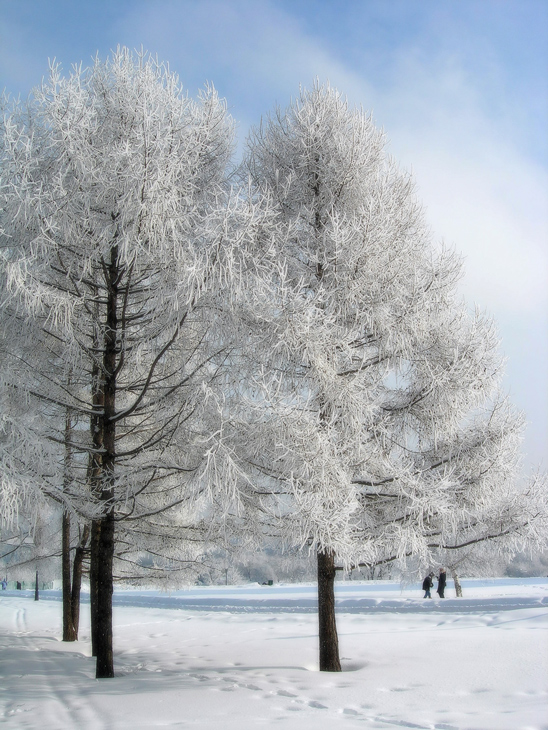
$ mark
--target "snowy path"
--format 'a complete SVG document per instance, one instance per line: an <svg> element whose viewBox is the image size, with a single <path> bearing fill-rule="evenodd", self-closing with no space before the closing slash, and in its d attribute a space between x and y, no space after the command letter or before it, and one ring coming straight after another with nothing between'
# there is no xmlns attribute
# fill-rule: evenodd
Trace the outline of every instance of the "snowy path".
<svg viewBox="0 0 548 730"><path fill-rule="evenodd" d="M83 609L82 641L71 645L60 642L60 604L53 593L35 604L30 594L0 593L0 725L9 728L116 730L155 728L221 728L228 730L268 727L296 730L343 728L426 728L440 730L519 730L548 728L548 580L525 586L477 584L466 599L425 602L393 590L393 584L355 585L339 591L339 632L344 671L336 675L316 672L316 618L307 602L313 599L309 587L191 589L171 595L172 608L158 607L163 595L140 591L118 593L115 614L115 656L117 676L114 680L94 680L94 660L90 657L88 611ZM175 603L201 598L200 608L174 608ZM221 610L222 599L236 610ZM462 612L448 604L462 605ZM265 607L264 601L279 603Z"/></svg>

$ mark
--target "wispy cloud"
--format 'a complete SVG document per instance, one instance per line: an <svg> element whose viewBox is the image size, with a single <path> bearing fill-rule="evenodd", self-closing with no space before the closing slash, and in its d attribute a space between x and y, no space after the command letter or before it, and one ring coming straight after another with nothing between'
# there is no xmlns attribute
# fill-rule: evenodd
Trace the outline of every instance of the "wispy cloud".
<svg viewBox="0 0 548 730"><path fill-rule="evenodd" d="M462 251L467 260L464 287L468 297L498 311L523 311L524 315L540 309L548 311L548 294L546 284L548 273L548 170L524 151L517 138L525 131L520 127L509 133L506 125L498 125L484 109L472 80L460 73L454 61L445 68L435 70L414 64L408 74L402 74L398 84L389 89L376 90L377 103L390 137L395 156L414 171L424 200L428 208L428 218L435 232Z"/></svg>

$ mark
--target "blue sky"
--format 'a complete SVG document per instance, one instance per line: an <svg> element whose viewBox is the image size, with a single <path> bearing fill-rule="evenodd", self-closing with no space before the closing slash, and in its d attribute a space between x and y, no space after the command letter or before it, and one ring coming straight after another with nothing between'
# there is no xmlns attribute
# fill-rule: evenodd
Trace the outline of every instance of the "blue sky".
<svg viewBox="0 0 548 730"><path fill-rule="evenodd" d="M466 275L460 288L468 301L491 313L498 323L502 349L508 358L505 386L529 422L524 445L527 466L548 462L548 0L109 0L0 0L0 87L23 98L47 73L49 59L56 58L68 72L72 63L88 63L97 51L103 58L119 44L148 50L171 64L192 96L208 81L213 82L239 124L239 138L276 104L285 106L301 85L309 86L317 76L345 93L352 104L363 106L386 131L394 158L414 172L434 236L455 246L466 258Z"/></svg>

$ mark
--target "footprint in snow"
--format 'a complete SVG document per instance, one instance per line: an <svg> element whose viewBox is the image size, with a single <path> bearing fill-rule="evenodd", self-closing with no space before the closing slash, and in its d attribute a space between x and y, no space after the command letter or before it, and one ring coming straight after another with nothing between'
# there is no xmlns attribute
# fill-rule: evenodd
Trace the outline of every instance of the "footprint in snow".
<svg viewBox="0 0 548 730"><path fill-rule="evenodd" d="M308 701L308 706L313 708L320 709L328 709L327 706L324 705L316 701L310 701L309 703Z"/></svg>

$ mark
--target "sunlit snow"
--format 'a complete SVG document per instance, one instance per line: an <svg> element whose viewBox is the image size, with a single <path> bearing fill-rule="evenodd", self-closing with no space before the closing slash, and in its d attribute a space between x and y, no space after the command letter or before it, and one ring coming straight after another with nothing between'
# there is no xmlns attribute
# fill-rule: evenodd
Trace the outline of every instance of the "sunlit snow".
<svg viewBox="0 0 548 730"><path fill-rule="evenodd" d="M339 633L343 672L335 674L317 672L317 623L314 585L200 587L172 593L117 590L114 597L115 680L95 680L95 662L90 656L88 604L82 607L81 641L71 644L61 642L61 607L59 591L43 591L37 603L31 591L1 591L0 599L0 723L7 728L118 730L154 728L220 728L228 730L268 727L296 730L343 728L426 728L438 730L540 730L548 727L548 579L463 580L464 597L456 600L451 581L444 599L424 600L418 585L405 587L389 582L341 582L336 584Z"/></svg>

